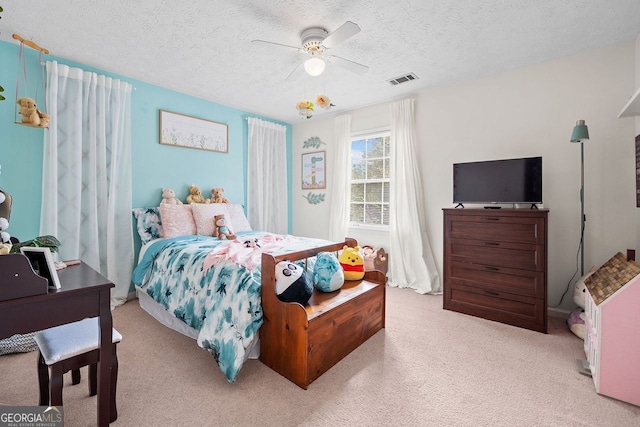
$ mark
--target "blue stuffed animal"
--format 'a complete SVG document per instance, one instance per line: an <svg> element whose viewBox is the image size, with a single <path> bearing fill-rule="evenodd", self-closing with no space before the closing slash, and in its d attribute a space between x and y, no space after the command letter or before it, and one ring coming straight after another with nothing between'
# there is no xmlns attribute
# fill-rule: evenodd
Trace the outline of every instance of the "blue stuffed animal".
<svg viewBox="0 0 640 427"><path fill-rule="evenodd" d="M313 284L316 289L322 292L332 292L341 288L344 283L344 273L337 258L334 254L327 252L321 252L317 255L314 269L313 280Z"/></svg>

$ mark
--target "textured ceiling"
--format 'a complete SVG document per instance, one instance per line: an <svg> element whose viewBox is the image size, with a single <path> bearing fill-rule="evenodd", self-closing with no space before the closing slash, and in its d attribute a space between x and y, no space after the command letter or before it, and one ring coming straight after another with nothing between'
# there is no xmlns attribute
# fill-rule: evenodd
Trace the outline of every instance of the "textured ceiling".
<svg viewBox="0 0 640 427"><path fill-rule="evenodd" d="M0 1L4 9L0 23L0 40L15 42L10 35L16 33L47 48L53 55L233 107L295 124L301 120L295 109L296 102L323 92L336 104L333 111L344 111L426 90L449 83L476 78L635 39L640 31L640 0L404 0L309 0L305 1L193 0L141 0L135 1L113 0ZM286 48L251 43L255 38L299 47L301 32L307 27L320 26L331 32L348 20L357 23L363 31L330 50L331 54L370 66L369 72L362 77L330 64L323 75L313 78L306 75L292 83L284 80L305 55ZM420 79L393 87L385 81L410 72L415 73ZM315 117L328 113L319 109Z"/></svg>

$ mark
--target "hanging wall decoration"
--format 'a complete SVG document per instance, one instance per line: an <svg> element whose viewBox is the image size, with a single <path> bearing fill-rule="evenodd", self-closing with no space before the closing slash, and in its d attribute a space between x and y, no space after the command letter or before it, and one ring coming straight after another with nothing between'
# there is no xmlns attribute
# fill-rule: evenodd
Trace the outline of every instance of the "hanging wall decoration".
<svg viewBox="0 0 640 427"><path fill-rule="evenodd" d="M319 137L315 136L311 137L303 142L303 149L312 148L318 149L321 145L326 145L326 143L322 141Z"/></svg>
<svg viewBox="0 0 640 427"><path fill-rule="evenodd" d="M323 94L318 94L316 97L316 104L322 108L328 110L329 110L336 105L332 103L331 102L328 96Z"/></svg>
<svg viewBox="0 0 640 427"><path fill-rule="evenodd" d="M299 101L296 105L296 110L297 108L298 112L302 118L310 119L313 115L314 111L314 106L313 102L306 100L301 100L303 101Z"/></svg>
<svg viewBox="0 0 640 427"><path fill-rule="evenodd" d="M316 193L310 192L306 195L302 195L306 200L307 198L308 203L311 204L315 205L320 203L324 201L325 199L325 194L321 193Z"/></svg>
<svg viewBox="0 0 640 427"><path fill-rule="evenodd" d="M13 38L20 41L18 61L18 69L22 68L23 85L22 89L25 96L19 97L20 87L20 73L17 73L16 80L16 104L19 106L14 114L14 122L21 125L44 128L48 127L51 118L47 112L46 74L43 54L49 54L48 50L41 47L31 41L26 40L17 34L13 34ZM34 98L29 97L27 82L27 70L26 59L23 52L24 45L39 51L39 60L41 69L43 96L42 111L39 107L38 100L39 83L35 84ZM17 116L18 112L21 116L20 122Z"/></svg>

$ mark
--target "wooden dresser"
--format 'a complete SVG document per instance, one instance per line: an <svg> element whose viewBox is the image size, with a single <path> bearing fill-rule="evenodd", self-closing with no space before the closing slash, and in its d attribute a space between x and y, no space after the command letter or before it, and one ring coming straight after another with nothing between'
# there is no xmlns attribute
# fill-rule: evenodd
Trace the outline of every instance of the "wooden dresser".
<svg viewBox="0 0 640 427"><path fill-rule="evenodd" d="M544 209L444 209L444 309L455 311L541 332L547 333L547 232L548 210Z"/></svg>

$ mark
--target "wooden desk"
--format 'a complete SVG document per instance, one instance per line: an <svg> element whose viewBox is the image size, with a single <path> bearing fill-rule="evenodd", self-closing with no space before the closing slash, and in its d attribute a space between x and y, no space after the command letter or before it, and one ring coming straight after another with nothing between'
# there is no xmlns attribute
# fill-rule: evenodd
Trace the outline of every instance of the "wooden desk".
<svg viewBox="0 0 640 427"><path fill-rule="evenodd" d="M58 271L61 287L57 290L51 289L45 294L13 299L0 302L0 340L14 335L37 331L91 317L99 317L99 341L100 359L98 373L98 390L97 425L105 427L109 425L110 397L110 368L112 361L112 319L110 307L110 288L115 285L87 265L82 263ZM38 390L34 388L34 400L38 399Z"/></svg>

